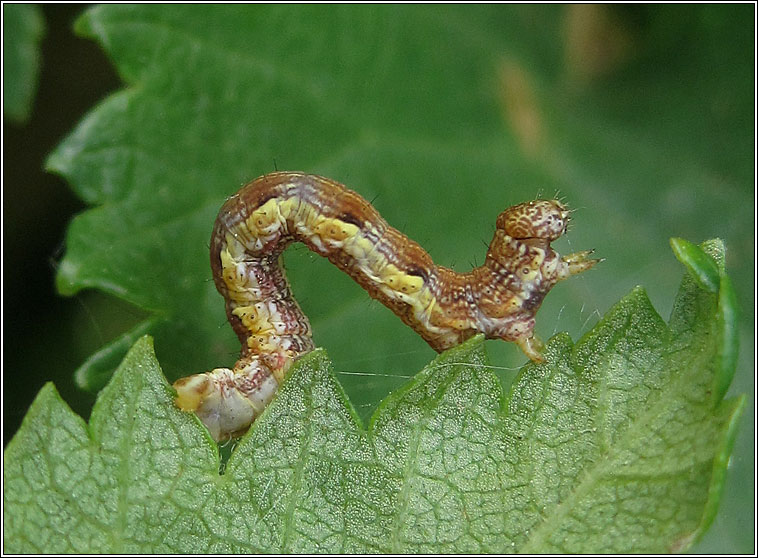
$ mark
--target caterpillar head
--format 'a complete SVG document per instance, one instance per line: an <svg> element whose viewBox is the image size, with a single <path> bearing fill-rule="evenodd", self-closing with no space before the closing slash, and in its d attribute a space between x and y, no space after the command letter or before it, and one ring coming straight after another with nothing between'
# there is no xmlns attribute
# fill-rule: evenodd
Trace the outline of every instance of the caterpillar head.
<svg viewBox="0 0 758 558"><path fill-rule="evenodd" d="M535 200L517 205L509 208L499 215L496 226L512 238L521 240L530 239L541 239L550 242L560 237L565 231L569 221L570 212L559 200Z"/></svg>

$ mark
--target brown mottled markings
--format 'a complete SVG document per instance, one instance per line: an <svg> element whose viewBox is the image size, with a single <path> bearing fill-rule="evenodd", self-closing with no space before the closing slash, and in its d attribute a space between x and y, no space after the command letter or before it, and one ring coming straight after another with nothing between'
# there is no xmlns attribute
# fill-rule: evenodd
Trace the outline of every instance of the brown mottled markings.
<svg viewBox="0 0 758 558"><path fill-rule="evenodd" d="M272 398L293 360L313 349L310 324L293 297L279 257L288 244L298 240L346 272L373 297L387 306L436 350L441 352L479 333L517 343L531 360L542 361L541 342L533 335L534 316L547 292L559 281L591 268L598 260L589 259L590 250L561 258L549 245L565 231L570 212L557 200L537 200L514 206L501 213L483 265L463 274L435 264L423 248L389 225L365 199L329 178L294 172L277 172L255 179L226 201L219 212L211 238L211 266L216 286L225 299L227 316L242 344L241 357L232 369L222 368L176 380L177 406L197 414L217 441L244 433Z"/></svg>

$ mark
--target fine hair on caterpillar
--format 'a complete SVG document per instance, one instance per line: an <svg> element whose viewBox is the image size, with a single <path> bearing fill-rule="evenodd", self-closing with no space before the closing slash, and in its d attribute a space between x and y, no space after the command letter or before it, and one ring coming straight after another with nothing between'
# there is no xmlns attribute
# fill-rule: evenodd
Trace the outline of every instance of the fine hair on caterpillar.
<svg viewBox="0 0 758 558"><path fill-rule="evenodd" d="M220 368L176 380L177 407L197 414L217 442L243 434L271 400L293 361L314 348L310 323L293 296L279 257L287 246L296 241L329 260L419 334L435 351L442 352L481 332L488 338L515 342L531 360L541 362L543 345L534 334L535 315L547 293L557 282L592 268L600 260L590 259L591 249L562 257L549 246L566 231L570 211L558 200L533 200L506 209L497 217L496 228L483 264L463 274L435 264L423 247L390 226L366 199L329 178L297 172L274 172L253 180L226 201L219 212L211 235L210 257L215 285L225 300L227 316L243 347L234 368Z"/></svg>

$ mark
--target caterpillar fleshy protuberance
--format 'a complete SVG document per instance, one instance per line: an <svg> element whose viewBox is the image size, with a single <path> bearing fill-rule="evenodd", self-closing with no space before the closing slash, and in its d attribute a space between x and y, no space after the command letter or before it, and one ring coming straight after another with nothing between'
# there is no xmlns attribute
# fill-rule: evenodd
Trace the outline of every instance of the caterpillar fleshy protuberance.
<svg viewBox="0 0 758 558"><path fill-rule="evenodd" d="M530 359L541 362L542 343L534 336L535 315L545 295L557 282L592 268L599 260L589 259L590 250L562 257L549 246L566 231L570 212L557 200L537 200L513 206L499 215L484 264L465 274L435 264L423 248L389 225L367 201L341 184L327 178L296 172L275 172L255 179L226 201L219 212L211 238L211 265L216 286L225 299L227 316L242 345L240 357L232 369L220 368L176 380L177 407L195 412L218 442L244 433L272 399L294 359L314 349L309 322L294 299L279 258L289 244L298 240L351 276L369 295L388 307L439 353L479 333L517 343Z"/></svg>

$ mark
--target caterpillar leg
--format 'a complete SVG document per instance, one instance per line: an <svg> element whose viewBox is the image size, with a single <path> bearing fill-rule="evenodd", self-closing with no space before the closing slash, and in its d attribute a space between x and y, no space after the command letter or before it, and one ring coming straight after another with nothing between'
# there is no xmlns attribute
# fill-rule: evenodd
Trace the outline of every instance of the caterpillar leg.
<svg viewBox="0 0 758 558"><path fill-rule="evenodd" d="M521 349L528 358L534 362L541 363L539 362L544 362L543 350L544 352L544 343L539 338L534 335L518 339L514 341Z"/></svg>

